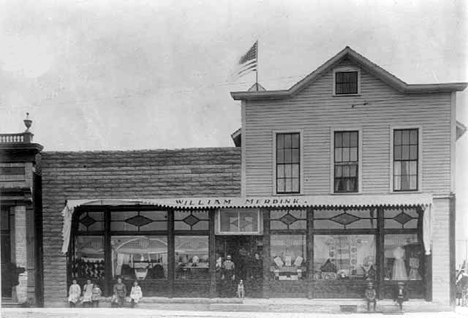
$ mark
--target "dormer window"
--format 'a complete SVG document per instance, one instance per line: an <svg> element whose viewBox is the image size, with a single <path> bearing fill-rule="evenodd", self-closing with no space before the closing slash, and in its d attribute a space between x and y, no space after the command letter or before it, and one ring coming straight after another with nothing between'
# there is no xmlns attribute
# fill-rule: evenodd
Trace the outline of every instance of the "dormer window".
<svg viewBox="0 0 468 318"><path fill-rule="evenodd" d="M334 71L334 95L355 95L360 93L360 89L359 76L360 78L359 70L355 69L345 68L347 69L341 69L341 68Z"/></svg>

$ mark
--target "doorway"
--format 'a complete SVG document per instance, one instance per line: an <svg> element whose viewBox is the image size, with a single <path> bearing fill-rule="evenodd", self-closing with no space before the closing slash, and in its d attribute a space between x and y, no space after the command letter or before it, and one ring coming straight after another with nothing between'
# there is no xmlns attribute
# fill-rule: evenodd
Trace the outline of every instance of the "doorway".
<svg viewBox="0 0 468 318"><path fill-rule="evenodd" d="M12 298L12 286L10 281L13 276L10 271L12 267L11 264L12 263L11 254L12 251L10 213L9 208L3 208L2 206L1 213L1 270L1 277L2 285L1 283L2 298Z"/></svg>
<svg viewBox="0 0 468 318"><path fill-rule="evenodd" d="M245 296L253 298L260 297L262 296L263 275L263 260L262 256L263 248L263 243L262 236L233 235L229 236L216 236L216 259L220 258L224 261L229 254L235 266L235 281L237 285L242 278L244 284ZM235 297L235 291L229 295L226 297ZM220 290L218 294L222 294Z"/></svg>

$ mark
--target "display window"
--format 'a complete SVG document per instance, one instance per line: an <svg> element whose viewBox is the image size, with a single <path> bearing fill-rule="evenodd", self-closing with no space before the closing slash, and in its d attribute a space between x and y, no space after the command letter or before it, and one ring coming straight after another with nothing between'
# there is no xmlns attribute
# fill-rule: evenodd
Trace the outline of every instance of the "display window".
<svg viewBox="0 0 468 318"><path fill-rule="evenodd" d="M302 234L296 234L294 235L271 235L270 241L271 249L270 272L274 280L301 280L305 279L307 275L306 245L306 235Z"/></svg>
<svg viewBox="0 0 468 318"><path fill-rule="evenodd" d="M105 274L104 243L103 236L77 236L74 243L75 245L74 254L72 258L71 269L72 278L84 278L96 280L104 279Z"/></svg>
<svg viewBox="0 0 468 318"><path fill-rule="evenodd" d="M175 236L175 269L176 279L184 280L197 279L208 280L210 279L209 268L209 240L208 236Z"/></svg>
<svg viewBox="0 0 468 318"><path fill-rule="evenodd" d="M385 272L384 274L385 280L401 281L416 280L422 280L422 267L424 260L423 248L418 239L417 234L387 234L384 238L384 266Z"/></svg>
<svg viewBox="0 0 468 318"><path fill-rule="evenodd" d="M122 277L125 280L129 280L162 279L167 278L168 260L168 256L167 237L163 236L111 236L112 258L112 278Z"/></svg>
<svg viewBox="0 0 468 318"><path fill-rule="evenodd" d="M352 279L365 279L374 280L377 276L377 269L375 265L376 257L376 241L374 235L314 235L314 279L319 280Z"/></svg>

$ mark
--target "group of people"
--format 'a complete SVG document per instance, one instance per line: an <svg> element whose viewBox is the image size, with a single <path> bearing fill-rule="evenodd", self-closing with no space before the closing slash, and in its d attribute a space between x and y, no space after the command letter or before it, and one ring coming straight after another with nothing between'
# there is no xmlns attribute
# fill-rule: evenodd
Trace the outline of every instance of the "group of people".
<svg viewBox="0 0 468 318"><path fill-rule="evenodd" d="M69 289L69 295L68 299L70 307L74 307L81 302L83 307L99 307L99 302L102 297L102 292L98 285L93 283L88 279L85 285L81 288L76 279L73 279L72 284ZM113 287L113 294L111 298L111 303L112 307L123 307L127 299L127 289L121 278L119 277L116 284ZM142 299L143 295L141 288L138 284L138 281L134 281L129 297L132 309Z"/></svg>
<svg viewBox="0 0 468 318"><path fill-rule="evenodd" d="M402 309L403 311L403 303L408 300L408 293L406 288L405 287L403 282L398 282L398 283L394 291L394 295L393 296L394 300L398 305L401 311ZM374 287L372 282L368 282L367 287L365 291L365 296L367 303L367 310L370 311L372 306L373 311L376 311L377 295L377 293Z"/></svg>

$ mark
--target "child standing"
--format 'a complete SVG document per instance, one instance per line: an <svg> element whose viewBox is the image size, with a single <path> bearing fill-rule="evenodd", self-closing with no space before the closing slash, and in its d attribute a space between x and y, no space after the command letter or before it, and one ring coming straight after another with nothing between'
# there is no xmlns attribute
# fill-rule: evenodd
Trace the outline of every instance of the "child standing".
<svg viewBox="0 0 468 318"><path fill-rule="evenodd" d="M81 289L79 285L77 284L77 280L75 279L73 279L72 284L69 289L69 295L68 299L70 307L76 307L76 304L79 300L81 293Z"/></svg>
<svg viewBox="0 0 468 318"><path fill-rule="evenodd" d="M83 290L83 307L91 307L92 303L93 284L92 284L91 280L88 279L86 284L84 285Z"/></svg>
<svg viewBox="0 0 468 318"><path fill-rule="evenodd" d="M365 291L365 295L367 303L367 310L370 311L370 304L373 303L373 311L376 311L376 292L373 286L373 282L369 282L367 287Z"/></svg>
<svg viewBox="0 0 468 318"><path fill-rule="evenodd" d="M102 292L98 285L96 284L95 283L92 292L92 303L94 308L98 308L99 306L99 302L101 298L102 294Z"/></svg>
<svg viewBox="0 0 468 318"><path fill-rule="evenodd" d="M135 281L131 289L130 297L131 301L131 305L133 309L135 306L143 296L142 291L137 281Z"/></svg>
<svg viewBox="0 0 468 318"><path fill-rule="evenodd" d="M398 282L397 288L395 291L394 299L398 304L400 308L401 312L402 310L402 306L403 302L408 300L408 296L407 291L405 287L403 282Z"/></svg>

